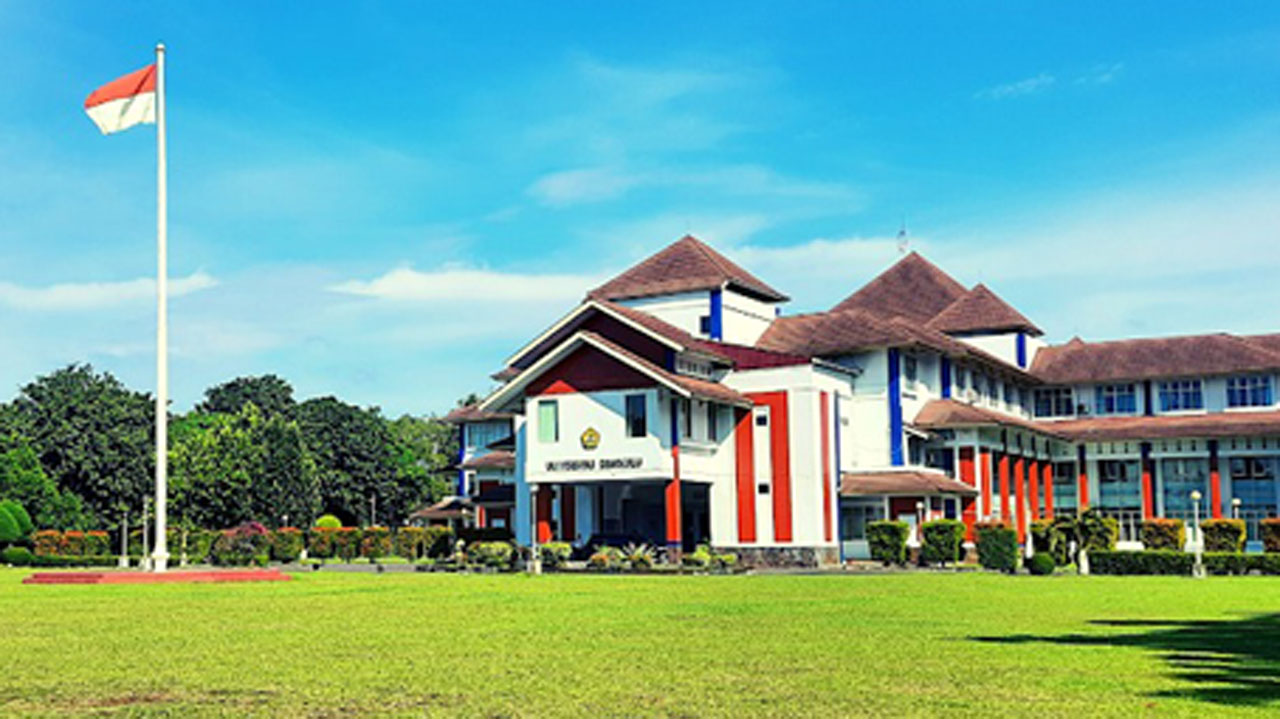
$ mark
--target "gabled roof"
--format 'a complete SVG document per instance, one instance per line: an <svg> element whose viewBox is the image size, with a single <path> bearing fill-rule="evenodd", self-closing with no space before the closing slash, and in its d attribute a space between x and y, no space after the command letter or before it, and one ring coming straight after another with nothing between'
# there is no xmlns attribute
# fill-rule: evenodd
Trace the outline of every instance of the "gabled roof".
<svg viewBox="0 0 1280 719"><path fill-rule="evenodd" d="M950 334L981 332L1022 331L1038 336L1044 334L1037 326L981 283L957 299L936 315L927 323L928 327Z"/></svg>
<svg viewBox="0 0 1280 719"><path fill-rule="evenodd" d="M978 493L978 489L951 478L938 470L908 468L850 472L841 473L840 495L845 496L923 495L946 494L974 495Z"/></svg>
<svg viewBox="0 0 1280 719"><path fill-rule="evenodd" d="M1046 435L1061 437L1060 422L1036 422L951 399L930 400L917 414L911 423L915 427L932 430L983 427L1010 427L1032 431Z"/></svg>
<svg viewBox="0 0 1280 719"><path fill-rule="evenodd" d="M1215 412L1187 415L1099 417L1055 421L1051 423L1055 431L1077 441L1143 440L1185 438L1217 438L1235 436L1280 436L1280 411L1251 411L1247 412Z"/></svg>
<svg viewBox="0 0 1280 719"><path fill-rule="evenodd" d="M460 469L468 470L489 469L512 469L515 465L515 452L505 450L498 450L468 459L459 465Z"/></svg>
<svg viewBox="0 0 1280 719"><path fill-rule="evenodd" d="M835 311L857 309L888 317L902 317L924 324L948 306L967 293L967 288L914 251L834 307Z"/></svg>
<svg viewBox="0 0 1280 719"><path fill-rule="evenodd" d="M495 420L507 420L513 417L512 413L480 410L478 404L454 408L444 417L444 421L456 424L471 422L481 422Z"/></svg>
<svg viewBox="0 0 1280 719"><path fill-rule="evenodd" d="M1167 377L1205 376L1280 369L1280 348L1266 335L1251 338L1221 333L1217 334L1096 342L1085 342L1076 337L1066 344L1043 348L1036 353L1030 372L1047 383L1061 384L1140 380Z"/></svg>
<svg viewBox="0 0 1280 719"><path fill-rule="evenodd" d="M679 240L627 270L590 292L590 297L612 300L646 297L683 292L719 289L729 286L741 292L768 302L782 302L790 299L696 238L687 235Z"/></svg>

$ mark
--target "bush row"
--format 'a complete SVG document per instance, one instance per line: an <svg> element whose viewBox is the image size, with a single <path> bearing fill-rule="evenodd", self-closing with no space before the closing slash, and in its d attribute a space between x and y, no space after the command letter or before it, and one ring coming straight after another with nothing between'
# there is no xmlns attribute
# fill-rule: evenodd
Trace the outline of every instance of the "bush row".
<svg viewBox="0 0 1280 719"><path fill-rule="evenodd" d="M0 551L0 564L5 564L16 567L85 567L114 566L117 562L116 557L106 556L39 555L24 547L12 546Z"/></svg>
<svg viewBox="0 0 1280 719"><path fill-rule="evenodd" d="M1090 552L1091 573L1113 575L1191 575L1194 564L1194 554L1170 550L1150 550L1146 551ZM1202 557L1207 574L1222 575L1245 574L1253 572L1270 575L1280 575L1280 554L1245 554L1234 552L1205 552Z"/></svg>

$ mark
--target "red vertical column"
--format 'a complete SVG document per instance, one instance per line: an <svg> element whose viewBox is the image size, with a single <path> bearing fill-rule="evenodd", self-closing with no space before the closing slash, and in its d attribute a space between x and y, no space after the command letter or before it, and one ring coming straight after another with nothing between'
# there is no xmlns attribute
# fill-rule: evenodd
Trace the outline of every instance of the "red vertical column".
<svg viewBox="0 0 1280 719"><path fill-rule="evenodd" d="M829 403L828 392L820 392L819 413L821 460L823 491L823 515L824 541L831 542L833 533L831 472L830 461L831 450L830 446Z"/></svg>
<svg viewBox="0 0 1280 719"><path fill-rule="evenodd" d="M1078 492L1078 512L1083 512L1089 508L1089 491L1086 450L1084 444L1079 444L1077 450Z"/></svg>
<svg viewBox="0 0 1280 719"><path fill-rule="evenodd" d="M1041 518L1040 503L1040 462L1036 460L1028 460L1026 471L1029 476L1030 498L1030 513L1032 521L1037 521Z"/></svg>
<svg viewBox="0 0 1280 719"><path fill-rule="evenodd" d="M735 463L737 498L737 521L738 541L744 543L755 543L757 533L754 455L753 428L754 415L750 409L742 412L734 431L735 445Z"/></svg>
<svg viewBox="0 0 1280 719"><path fill-rule="evenodd" d="M536 527L538 542L543 543L550 542L553 536L551 526L553 499L553 491L551 486L545 485L539 485L536 496Z"/></svg>
<svg viewBox="0 0 1280 719"><path fill-rule="evenodd" d="M573 542L576 538L576 485L560 485L560 533L562 541Z"/></svg>
<svg viewBox="0 0 1280 719"><path fill-rule="evenodd" d="M981 487L982 504L984 516L989 516L993 513L992 500L992 458L991 453L987 448L982 448L979 453L979 467Z"/></svg>
<svg viewBox="0 0 1280 719"><path fill-rule="evenodd" d="M1142 502L1143 508L1143 515L1146 520L1155 517L1154 504L1153 465L1151 457L1151 443L1141 443L1141 450Z"/></svg>
<svg viewBox="0 0 1280 719"><path fill-rule="evenodd" d="M1054 520L1054 494L1053 471L1053 464L1052 460L1045 460L1042 464L1042 479L1045 499L1044 514L1045 518L1049 520Z"/></svg>
<svg viewBox="0 0 1280 719"><path fill-rule="evenodd" d="M977 488L977 480L975 470L975 452L973 447L960 447L959 452L959 472L961 482ZM974 496L962 497L963 512L962 517L966 530L966 541L974 541L974 527L976 520L976 504Z"/></svg>
<svg viewBox="0 0 1280 719"><path fill-rule="evenodd" d="M1025 459L1020 456L1015 460L1014 467L1015 493L1015 524L1019 543L1025 542L1027 528L1026 523L1027 514L1026 509L1026 492Z"/></svg>
<svg viewBox="0 0 1280 719"><path fill-rule="evenodd" d="M1222 517L1221 479L1219 464L1219 445L1217 440L1209 440L1209 485L1210 513L1213 519L1218 519Z"/></svg>
<svg viewBox="0 0 1280 719"><path fill-rule="evenodd" d="M1010 521L1011 512L1010 509L1010 476L1009 455L1004 452L1000 452L998 463L999 478L1001 497L1001 520L1006 523Z"/></svg>
<svg viewBox="0 0 1280 719"><path fill-rule="evenodd" d="M664 495L666 530L666 538L668 549L680 550L683 544L682 525L681 484L679 476L679 448L673 448L673 478L667 482Z"/></svg>

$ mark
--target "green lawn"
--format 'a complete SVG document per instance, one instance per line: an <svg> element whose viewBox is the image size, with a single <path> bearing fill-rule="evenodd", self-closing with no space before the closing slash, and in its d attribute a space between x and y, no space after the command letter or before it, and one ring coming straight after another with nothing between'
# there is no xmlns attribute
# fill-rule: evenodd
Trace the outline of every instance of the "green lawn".
<svg viewBox="0 0 1280 719"><path fill-rule="evenodd" d="M665 577L306 574L287 584L124 587L22 586L23 571L0 571L0 612L4 625L0 667L0 714L7 716L265 716L696 717L978 714L985 716L1275 716L1280 709L1280 578L1046 578L967 575Z"/></svg>

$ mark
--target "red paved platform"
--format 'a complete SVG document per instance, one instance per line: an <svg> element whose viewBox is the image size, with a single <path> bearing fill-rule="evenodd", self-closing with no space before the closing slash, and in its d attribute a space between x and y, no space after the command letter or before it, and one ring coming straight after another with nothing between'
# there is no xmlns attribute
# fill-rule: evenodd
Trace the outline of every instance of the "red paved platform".
<svg viewBox="0 0 1280 719"><path fill-rule="evenodd" d="M147 584L202 583L282 581L291 580L290 576L275 569L237 570L171 571L163 573L132 571L92 571L44 572L36 573L24 579L23 584Z"/></svg>

